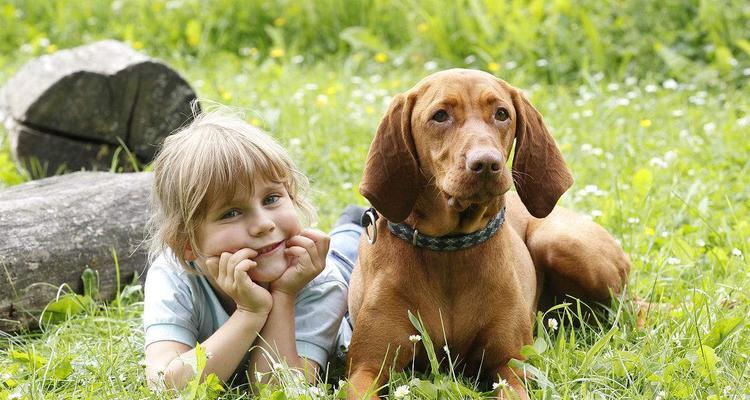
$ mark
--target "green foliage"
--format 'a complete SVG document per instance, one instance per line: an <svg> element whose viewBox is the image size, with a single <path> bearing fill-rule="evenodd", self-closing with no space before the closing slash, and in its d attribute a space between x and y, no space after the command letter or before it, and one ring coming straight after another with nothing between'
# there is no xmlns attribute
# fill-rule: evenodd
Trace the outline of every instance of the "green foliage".
<svg viewBox="0 0 750 400"><path fill-rule="evenodd" d="M750 332L744 322L750 310L750 192L747 131L750 124L750 26L746 2L626 0L621 2L512 0L406 1L373 0L297 2L101 1L13 1L0 5L0 82L5 82L28 58L103 38L117 38L164 60L181 72L202 96L245 109L247 121L274 134L312 181L311 198L320 210L319 228L328 229L346 203L365 204L357 189L369 142L391 98L436 69L458 66L489 70L524 90L543 115L577 181L560 203L590 216L614 234L632 260L629 292L653 304L641 315L627 299L615 301L606 312L594 312L573 300L537 317L535 338L510 365L530 376L527 383L531 398L714 399L750 397ZM125 285L114 302L104 303L98 296L98 277L91 271L84 273L84 295L65 293L47 307L40 331L0 337L0 398L118 398L127 399L162 398L145 387L143 372L142 289L138 284ZM461 376L461 354L439 359L430 338L413 317L431 361L428 373L394 372L383 393L429 399L490 397L492 383ZM338 376L312 387L286 368L278 368L276 381L262 387L257 397L264 400L344 398L346 391ZM54 174L36 163L25 176L11 162L5 133L0 132L0 186L16 185L34 176ZM185 396L195 398L249 398L241 389L229 388L220 393L215 379L194 382ZM136 168L124 147L112 169ZM636 326L640 314L646 321L643 328Z"/></svg>

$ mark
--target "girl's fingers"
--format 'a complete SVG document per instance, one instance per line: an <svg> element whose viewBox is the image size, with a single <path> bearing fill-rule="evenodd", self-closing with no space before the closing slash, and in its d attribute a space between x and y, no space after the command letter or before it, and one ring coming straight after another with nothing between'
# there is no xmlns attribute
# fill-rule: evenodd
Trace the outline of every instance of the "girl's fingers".
<svg viewBox="0 0 750 400"><path fill-rule="evenodd" d="M229 261L231 265L235 265L239 264L242 260L247 259L252 259L257 256L257 252L250 248L244 248L239 250L230 256Z"/></svg>
<svg viewBox="0 0 750 400"><path fill-rule="evenodd" d="M303 267L308 266L315 266L311 259L311 256L308 249L298 246L294 246L286 249L286 255L295 257L298 261L298 265Z"/></svg>
<svg viewBox="0 0 750 400"><path fill-rule="evenodd" d="M249 259L244 259L238 263L234 269L234 277L235 283L243 282L252 285L253 283L248 274L249 270L257 266L257 263Z"/></svg>
<svg viewBox="0 0 750 400"><path fill-rule="evenodd" d="M316 246L318 250L318 254L323 256L327 255L329 249L330 243L330 237L325 233L319 230L311 229L305 229L299 234L309 238L314 241Z"/></svg>
<svg viewBox="0 0 750 400"><path fill-rule="evenodd" d="M307 256L312 263L312 265L316 267L321 263L317 245L313 240L305 236L299 235L295 236L288 240L287 244L292 248L298 246L304 248L307 253Z"/></svg>
<svg viewBox="0 0 750 400"><path fill-rule="evenodd" d="M205 272L215 280L216 280L218 276L219 264L219 257L211 257L205 260L206 271Z"/></svg>

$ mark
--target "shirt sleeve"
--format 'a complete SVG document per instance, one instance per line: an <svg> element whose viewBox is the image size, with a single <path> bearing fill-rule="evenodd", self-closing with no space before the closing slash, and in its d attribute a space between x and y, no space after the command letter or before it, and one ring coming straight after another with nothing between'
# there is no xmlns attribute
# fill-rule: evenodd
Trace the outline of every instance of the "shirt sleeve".
<svg viewBox="0 0 750 400"><path fill-rule="evenodd" d="M322 369L326 368L328 356L332 352L341 322L347 308L347 287L342 278L336 276L337 272L330 265L323 274L309 283L298 295L295 306L295 335L298 355L316 362Z"/></svg>
<svg viewBox="0 0 750 400"><path fill-rule="evenodd" d="M175 341L194 347L197 341L198 331L192 292L184 272L175 268L162 256L156 260L149 270L145 282L144 307L143 320L145 333L144 342L145 347L155 342L162 341Z"/></svg>

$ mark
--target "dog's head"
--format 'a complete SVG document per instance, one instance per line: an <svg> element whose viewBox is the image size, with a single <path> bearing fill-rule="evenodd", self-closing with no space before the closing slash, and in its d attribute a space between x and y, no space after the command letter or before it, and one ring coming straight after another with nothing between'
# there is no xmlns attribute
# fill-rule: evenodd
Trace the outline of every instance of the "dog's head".
<svg viewBox="0 0 750 400"><path fill-rule="evenodd" d="M541 116L518 89L487 73L474 70L451 69L430 75L408 91L395 97L379 126L369 152L360 191L380 213L392 222L401 222L415 212L425 216L431 213L459 215L473 210L486 210L494 215L502 198L514 182L520 197L531 214L541 218L549 214L559 198L572 183L572 178L559 151L544 124ZM512 172L506 166L514 140L516 144Z"/></svg>

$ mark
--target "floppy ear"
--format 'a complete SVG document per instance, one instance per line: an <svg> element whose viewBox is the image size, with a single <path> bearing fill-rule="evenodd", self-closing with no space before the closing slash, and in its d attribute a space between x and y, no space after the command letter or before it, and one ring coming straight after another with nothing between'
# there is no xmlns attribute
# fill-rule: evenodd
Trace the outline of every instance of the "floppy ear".
<svg viewBox="0 0 750 400"><path fill-rule="evenodd" d="M381 121L369 150L363 178L359 188L361 194L389 221L398 223L404 220L409 216L418 196L424 188L426 181L420 170L411 130L411 116L416 98L416 94L406 95L400 94L394 98L388 110Z"/></svg>
<svg viewBox="0 0 750 400"><path fill-rule="evenodd" d="M534 217L541 218L546 217L552 210L560 197L573 183L573 179L558 148L543 122L542 116L518 90L513 90L513 103L516 110L516 142L514 159L512 165L517 191L526 208Z"/></svg>

